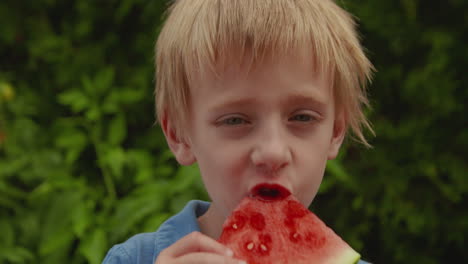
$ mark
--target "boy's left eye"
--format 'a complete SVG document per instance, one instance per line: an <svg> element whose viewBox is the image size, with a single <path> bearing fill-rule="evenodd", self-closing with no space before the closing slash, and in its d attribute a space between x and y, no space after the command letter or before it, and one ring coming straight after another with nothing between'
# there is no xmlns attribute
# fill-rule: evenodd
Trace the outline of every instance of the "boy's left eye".
<svg viewBox="0 0 468 264"><path fill-rule="evenodd" d="M224 120L223 119L223 123L227 125L237 125L242 124L246 122L245 120L239 117L230 117L232 118L228 118Z"/></svg>
<svg viewBox="0 0 468 264"><path fill-rule="evenodd" d="M316 118L308 114L298 114L296 115L295 115L288 120L292 121L296 121L305 122L314 121Z"/></svg>
<svg viewBox="0 0 468 264"><path fill-rule="evenodd" d="M234 115L235 116L231 116L223 117L219 119L215 122L216 126L234 126L245 125L249 123L245 117L244 116L240 116Z"/></svg>

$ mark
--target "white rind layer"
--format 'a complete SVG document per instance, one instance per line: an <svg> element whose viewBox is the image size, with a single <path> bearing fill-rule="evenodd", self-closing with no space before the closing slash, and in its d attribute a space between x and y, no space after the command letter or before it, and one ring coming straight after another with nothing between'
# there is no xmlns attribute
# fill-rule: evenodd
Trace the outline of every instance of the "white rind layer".
<svg viewBox="0 0 468 264"><path fill-rule="evenodd" d="M331 260L326 263L322 263L325 264L354 264L358 262L361 256L360 255L360 254L353 250L353 249L349 247L343 251L341 255L336 257L338 258L329 259Z"/></svg>

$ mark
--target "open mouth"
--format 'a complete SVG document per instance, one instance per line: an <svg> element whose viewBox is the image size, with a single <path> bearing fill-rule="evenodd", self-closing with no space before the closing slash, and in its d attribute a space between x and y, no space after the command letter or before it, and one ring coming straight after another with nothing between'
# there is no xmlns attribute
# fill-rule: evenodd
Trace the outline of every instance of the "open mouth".
<svg viewBox="0 0 468 264"><path fill-rule="evenodd" d="M268 184L264 183L266 184L259 184L254 187L251 192L251 196L254 197L259 198L263 200L269 201L280 200L285 198L291 194L289 190L288 190L284 187L278 184Z"/></svg>

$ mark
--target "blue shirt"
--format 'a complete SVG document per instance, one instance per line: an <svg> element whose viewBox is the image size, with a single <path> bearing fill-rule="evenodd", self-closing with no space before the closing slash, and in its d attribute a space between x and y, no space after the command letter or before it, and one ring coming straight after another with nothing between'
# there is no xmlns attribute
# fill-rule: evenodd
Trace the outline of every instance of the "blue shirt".
<svg viewBox="0 0 468 264"><path fill-rule="evenodd" d="M192 200L177 214L173 216L163 223L156 232L138 234L132 237L123 243L113 246L109 251L102 264L154 264L160 252L191 232L200 231L197 218L206 212L210 204L204 201ZM357 264L365 264L368 262L360 261Z"/></svg>

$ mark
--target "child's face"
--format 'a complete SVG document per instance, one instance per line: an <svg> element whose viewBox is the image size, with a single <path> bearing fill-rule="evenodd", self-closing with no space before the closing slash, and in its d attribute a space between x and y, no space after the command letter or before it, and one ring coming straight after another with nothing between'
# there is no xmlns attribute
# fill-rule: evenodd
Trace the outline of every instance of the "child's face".
<svg viewBox="0 0 468 264"><path fill-rule="evenodd" d="M261 183L275 183L284 186L306 206L310 204L316 194L322 179L327 160L335 157L343 139L345 127L342 115L336 113L332 91L329 80L314 74L312 63L295 58L281 60L277 63L268 62L259 66L248 74L233 68L227 69L219 79L212 76L203 76L191 91L191 100L188 130L188 142L184 145L185 151L176 152L176 156L183 163L198 162L204 183L216 209L220 215L228 216L242 198L246 196L253 187Z"/></svg>

